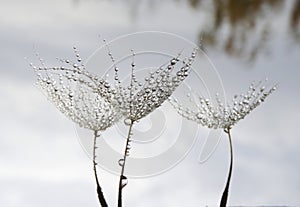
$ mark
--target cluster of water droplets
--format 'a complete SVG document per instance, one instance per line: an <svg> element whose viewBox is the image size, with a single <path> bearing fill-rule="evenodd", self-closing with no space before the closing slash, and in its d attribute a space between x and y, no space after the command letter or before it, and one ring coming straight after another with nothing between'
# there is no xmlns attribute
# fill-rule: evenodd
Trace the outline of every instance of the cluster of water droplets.
<svg viewBox="0 0 300 207"><path fill-rule="evenodd" d="M60 60L62 66L58 67L46 67L42 59L37 55L40 63L40 67L34 66L31 62L30 65L35 72L37 79L37 84L42 90L50 101L65 115L73 121L82 127L94 130L104 130L109 127L120 118L118 110L111 104L115 91L107 81L87 71L75 46L74 49L76 60Z"/></svg>
<svg viewBox="0 0 300 207"><path fill-rule="evenodd" d="M179 58L179 56L171 59L168 63L160 67L156 70L151 72L141 81L137 80L135 72L135 68L136 66L134 62L135 53L132 54L131 74L131 78L130 82L127 86L121 82L118 73L119 69L115 65L115 75L117 95L115 97L116 103L125 118L125 123L131 123L131 120L136 121L144 117L153 111L157 108L161 106L161 104L171 96L174 91L182 82L188 76L191 69L191 66L196 56L197 49L193 49L195 50L191 54L191 56L181 61ZM181 63L180 69L176 69L176 66ZM113 57L112 59L113 63L114 61Z"/></svg>
<svg viewBox="0 0 300 207"><path fill-rule="evenodd" d="M210 100L200 96L198 96L198 99L195 103L198 109L194 111L186 108L176 100L174 99L171 100L171 104L176 108L179 114L188 119L194 121L203 126L210 128L218 128L229 129L240 120L245 118L245 116L255 109L258 106L273 92L276 90L276 85L268 89L267 90L263 83L267 82L267 78L265 81L261 81L257 83L252 82L249 88L246 93L234 96L231 102L226 105L221 101L218 95L216 95L217 106L214 106Z"/></svg>

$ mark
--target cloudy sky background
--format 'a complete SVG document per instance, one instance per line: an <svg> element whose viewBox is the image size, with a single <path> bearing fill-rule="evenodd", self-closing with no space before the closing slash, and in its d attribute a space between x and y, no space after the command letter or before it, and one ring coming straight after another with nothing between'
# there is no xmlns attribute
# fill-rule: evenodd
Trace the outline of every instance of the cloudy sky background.
<svg viewBox="0 0 300 207"><path fill-rule="evenodd" d="M127 33L148 30L171 32L197 43L200 32L209 26L211 19L210 4L206 3L194 9L186 1L134 1L58 0L46 1L30 0L26 1L14 0L8 1L0 0L0 63L0 98L1 127L0 146L0 205L12 207L18 206L29 207L98 206L91 163L80 143L73 123L63 116L43 95L34 85L34 76L24 57L34 58L34 46L49 64L55 63L55 57L70 57L73 45L77 45L83 58L89 57L102 43L98 35L110 40ZM224 51L222 41L232 30L225 22L219 33L218 44L207 46L207 52L221 76L226 93L229 97L246 89L252 80L258 80L268 77L270 82L279 83L279 89L267 99L265 103L232 129L235 157L234 170L229 199L229 205L280 205L299 206L300 182L300 137L297 131L300 113L299 82L300 49L299 42L289 29L289 17L295 1L290 0L273 10L267 7L256 24L261 25L248 32L247 40L238 44L248 47L258 44L259 49L255 59L249 61L250 51L246 48L239 56ZM140 207L167 206L217 206L227 174L228 164L228 140L223 136L216 151L210 159L202 165L198 163L199 154L209 130L201 128L198 134L198 140L184 160L173 169L161 175L142 179L130 179L124 191L124 206ZM116 206L117 187L118 177L100 169L104 191L111 206ZM261 33L260 28L266 24L271 28L265 44L259 42Z"/></svg>

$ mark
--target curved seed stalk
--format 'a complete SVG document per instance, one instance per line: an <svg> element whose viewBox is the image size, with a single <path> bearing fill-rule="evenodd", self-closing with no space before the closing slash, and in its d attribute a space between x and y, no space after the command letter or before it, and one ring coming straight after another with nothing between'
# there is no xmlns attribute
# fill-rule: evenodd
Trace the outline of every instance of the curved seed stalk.
<svg viewBox="0 0 300 207"><path fill-rule="evenodd" d="M94 135L93 150L93 169L95 177L97 188L98 199L101 206L102 207L108 207L107 203L104 197L104 194L103 194L101 186L100 186L97 174L96 164L97 166L96 157L96 143L97 137L101 136L99 134L98 136L98 131L94 131Z"/></svg>
<svg viewBox="0 0 300 207"><path fill-rule="evenodd" d="M224 130L228 135L230 147L230 165L229 172L226 185L223 193L222 196L220 204L220 207L226 207L227 202L228 198L228 195L230 183L232 173L233 161L233 156L232 141L230 132L230 128L228 128Z"/></svg>
<svg viewBox="0 0 300 207"><path fill-rule="evenodd" d="M134 121L131 120L131 122L129 126L128 134L127 138L126 143L124 154L122 159L119 160L119 165L122 167L119 181L118 194L118 207L122 207L122 192L123 188L127 185L127 178L128 177L124 176L125 165L126 163L126 158L129 156L130 144L131 133Z"/></svg>

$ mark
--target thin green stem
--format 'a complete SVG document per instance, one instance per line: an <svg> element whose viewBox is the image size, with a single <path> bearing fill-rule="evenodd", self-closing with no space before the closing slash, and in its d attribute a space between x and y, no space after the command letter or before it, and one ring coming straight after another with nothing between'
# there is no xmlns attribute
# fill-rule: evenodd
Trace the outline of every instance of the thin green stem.
<svg viewBox="0 0 300 207"><path fill-rule="evenodd" d="M130 144L129 146L131 135L131 133L133 125L134 122L131 120L126 141L126 144L124 152L123 157L120 161L122 160L123 161L118 163L122 166L119 182L118 197L118 207L122 207L122 190L125 185L122 181L126 179L127 179L124 175L124 174L126 159L129 154L128 155L129 151Z"/></svg>
<svg viewBox="0 0 300 207"><path fill-rule="evenodd" d="M226 185L223 193L222 196L220 204L220 207L226 207L227 202L228 198L228 194L230 183L232 173L233 161L233 152L232 141L230 132L230 128L228 128L224 130L228 135L230 147L230 163L229 172Z"/></svg>
<svg viewBox="0 0 300 207"><path fill-rule="evenodd" d="M98 199L99 201L101 206L104 207L108 207L108 206L104 197L104 194L103 194L101 186L100 186L97 174L97 170L96 165L97 165L96 158L96 143L97 137L101 136L99 134L98 136L98 131L94 131L94 135L93 150L93 169L95 177L97 188Z"/></svg>

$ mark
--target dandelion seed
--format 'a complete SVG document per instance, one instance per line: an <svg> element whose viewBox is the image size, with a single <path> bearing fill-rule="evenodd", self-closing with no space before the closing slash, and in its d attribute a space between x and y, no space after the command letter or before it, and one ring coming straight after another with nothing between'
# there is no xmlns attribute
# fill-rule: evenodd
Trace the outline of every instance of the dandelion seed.
<svg viewBox="0 0 300 207"><path fill-rule="evenodd" d="M170 99L170 102L181 116L190 120L194 121L203 126L210 128L216 129L221 128L228 135L230 148L230 166L225 188L222 195L220 203L220 207L226 207L227 202L228 198L229 187L231 178L233 163L233 154L231 132L230 134L231 129L236 123L242 119L262 103L271 94L276 90L276 86L271 87L267 90L263 83L265 82L261 81L257 84L253 82L248 89L245 94L235 95L232 100L232 103L227 105L223 104L218 96L216 96L217 106L213 106L210 100L203 97L198 97L199 103L194 103L197 107L197 111L192 111L186 108L182 105L178 103L178 101L174 99Z"/></svg>
<svg viewBox="0 0 300 207"><path fill-rule="evenodd" d="M59 67L46 67L41 58L39 58L41 66L37 67L30 63L30 65L36 74L37 80L37 84L42 90L49 100L66 116L81 127L89 129L94 131L93 158L93 169L97 187L98 198L102 207L108 207L98 179L96 167L97 164L96 159L96 138L99 137L98 132L106 130L121 118L121 114L119 113L118 109L113 106L112 102L115 92L109 83L93 74L89 73L81 62L80 56L76 48L74 48L75 55L77 59L73 62L70 60L60 60L63 66Z"/></svg>
<svg viewBox="0 0 300 207"><path fill-rule="evenodd" d="M189 74L193 62L196 55L197 48L193 51L190 58L186 61L182 61L182 67L176 71L175 66L180 62L179 57L172 58L168 64L160 67L155 71L148 74L148 76L143 78L144 83L139 82L136 78L135 71L136 64L134 62L135 54L132 49L131 77L129 85L124 85L120 80L116 64L114 59L107 45L106 46L110 57L115 69L116 91L115 102L114 102L121 112L125 119L124 123L129 126L128 134L122 160L121 171L119 182L118 207L122 207L122 192L124 185L123 184L124 168L125 170L126 159L129 155L130 149L131 136L132 127L135 122L143 118L162 105L164 101L168 99L179 85L182 83Z"/></svg>

